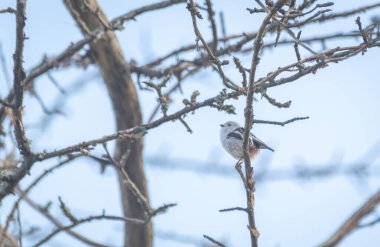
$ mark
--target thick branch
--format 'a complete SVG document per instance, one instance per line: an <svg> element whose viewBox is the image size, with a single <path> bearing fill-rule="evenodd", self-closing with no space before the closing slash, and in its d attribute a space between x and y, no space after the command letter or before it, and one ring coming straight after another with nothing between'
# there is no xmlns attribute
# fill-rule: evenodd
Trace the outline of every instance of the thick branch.
<svg viewBox="0 0 380 247"><path fill-rule="evenodd" d="M13 108L14 129L16 139L18 147L22 155L24 155L27 157L31 155L31 150L28 141L26 137L22 118L23 110L23 83L25 78L25 74L23 66L23 55L24 41L25 37L24 30L26 17L25 16L25 7L26 3L25 0L17 0L16 21L16 49L14 55L14 86L15 98Z"/></svg>

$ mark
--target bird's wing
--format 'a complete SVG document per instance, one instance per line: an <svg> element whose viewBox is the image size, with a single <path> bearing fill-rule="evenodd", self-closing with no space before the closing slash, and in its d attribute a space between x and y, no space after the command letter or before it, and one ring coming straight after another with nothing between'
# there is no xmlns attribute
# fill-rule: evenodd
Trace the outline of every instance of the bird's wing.
<svg viewBox="0 0 380 247"><path fill-rule="evenodd" d="M267 145L262 141L256 137L256 136L251 133L250 134L250 138L249 142L255 146L256 148L263 149L268 149L274 152L274 150ZM227 135L227 138L235 139L243 141L244 137L244 129L243 127L239 127L234 130Z"/></svg>
<svg viewBox="0 0 380 247"><path fill-rule="evenodd" d="M240 127L238 128L237 128L231 132L227 135L227 139L235 139L243 141L244 129L245 128Z"/></svg>
<svg viewBox="0 0 380 247"><path fill-rule="evenodd" d="M227 139L234 139L243 141L243 137L244 131L242 132L239 130L244 128L237 128L235 129L229 133L228 132Z"/></svg>
<svg viewBox="0 0 380 247"><path fill-rule="evenodd" d="M252 141L255 147L259 148L260 149L268 149L272 151L273 152L275 151L267 145L262 141L256 137L256 136L251 133L250 134L250 141Z"/></svg>

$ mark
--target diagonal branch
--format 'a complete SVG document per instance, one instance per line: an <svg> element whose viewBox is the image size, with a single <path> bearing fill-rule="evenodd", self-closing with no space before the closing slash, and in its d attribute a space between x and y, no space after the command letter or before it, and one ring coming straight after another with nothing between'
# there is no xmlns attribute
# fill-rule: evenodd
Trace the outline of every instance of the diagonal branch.
<svg viewBox="0 0 380 247"><path fill-rule="evenodd" d="M90 216L85 218L79 219L77 221L65 226L56 229L49 234L34 245L32 246L36 247L40 246L44 244L50 240L53 237L59 233L63 231L67 231L79 225L80 225L94 221L105 220L109 220L125 222L133 224L143 225L147 222L139 219L117 216L101 214L102 215L98 215Z"/></svg>
<svg viewBox="0 0 380 247"><path fill-rule="evenodd" d="M33 80L50 70L58 66L62 62L70 57L82 49L85 45L89 44L102 37L106 32L108 30L102 27L90 33L82 39L72 44L58 55L56 57L48 59L43 59L43 61L34 67L25 79L23 85L24 89L28 84L33 83ZM168 0L157 3L149 5L133 10L113 19L108 26L113 30L123 29L120 26L126 21L133 20L137 16L144 13L155 10L171 6L176 4L186 2L183 0ZM5 102L11 102L14 98L14 90L11 90L5 100ZM0 122L2 122L6 115L4 106L0 110Z"/></svg>
<svg viewBox="0 0 380 247"><path fill-rule="evenodd" d="M203 37L197 25L197 17L201 19L201 16L196 7L194 3L194 0L190 0L188 7L187 7L191 14L194 31L194 32L196 36L196 43L200 40L203 46L207 52L212 63L216 66L217 70L221 77L223 81L223 84L228 88L233 89L237 89L237 86L228 81L222 69L222 66L228 64L228 60L220 61L217 55L215 55Z"/></svg>
<svg viewBox="0 0 380 247"><path fill-rule="evenodd" d="M73 160L80 156L72 156L60 162L56 165L46 170L40 175L22 192L17 200L14 204L9 214L8 215L4 228L2 229L2 233L0 236L0 245L1 247L5 239L5 236L16 211L19 206L20 203L24 198L30 191L33 188L44 178L49 174L50 174L55 170L69 163Z"/></svg>
<svg viewBox="0 0 380 247"><path fill-rule="evenodd" d="M32 208L42 215L43 216L49 221L58 229L60 229L64 227L63 223L61 223L59 219L55 217L51 214L46 206L41 206L43 205L38 204L27 196L26 194L24 197L25 202ZM96 247L106 247L110 245L106 245L99 243L95 242L76 232L71 229L64 229L65 233L85 244ZM25 194L23 190L19 190L20 194Z"/></svg>
<svg viewBox="0 0 380 247"><path fill-rule="evenodd" d="M345 221L333 235L320 245L322 247L332 247L337 245L341 240L347 236L359 226L359 224L360 220L373 211L378 204L379 206L380 200L380 190L379 190L361 206L358 210L354 212L354 214Z"/></svg>

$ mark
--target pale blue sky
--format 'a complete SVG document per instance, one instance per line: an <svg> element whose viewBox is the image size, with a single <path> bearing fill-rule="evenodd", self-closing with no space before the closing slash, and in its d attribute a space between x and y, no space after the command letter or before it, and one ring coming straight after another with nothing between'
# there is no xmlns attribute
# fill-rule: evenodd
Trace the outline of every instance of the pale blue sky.
<svg viewBox="0 0 380 247"><path fill-rule="evenodd" d="M270 166L269 170L291 168L300 163L319 165L327 164L335 157L340 157L343 164L366 161L364 156L380 141L378 105L380 105L378 67L379 49L373 48L366 53L319 71L314 75L309 75L295 82L268 90L268 94L280 101L293 100L290 109L276 109L264 99L254 103L255 115L258 119L283 121L296 116L310 116L308 120L282 127L266 125L254 125L253 132L275 150L275 154L264 151L254 166ZM257 185L256 200L256 214L261 246L275 246L288 247L315 246L325 239L367 198L379 188L380 178L367 179L365 184L359 184L345 176L308 182L272 181ZM146 169L153 206L159 206L164 203L177 202L177 207L154 219L155 228L161 231L173 231L201 239L206 234L220 240L228 240L231 246L249 246L246 216L239 212L220 214L218 209L245 205L245 193L238 175L234 177L209 176L180 171L151 168ZM114 121L106 90L100 79L94 79L78 93L71 97L63 109L69 117L57 117L48 129L39 129L34 126L43 115L36 100L27 97L25 103L27 133L35 150L60 148L80 141L98 137L114 132ZM228 120L243 122L243 112L245 101L242 97L239 101L231 101L237 108L237 116L228 116L213 109L202 109L185 118L195 133L189 134L179 122L169 123L151 131L145 136L145 157L157 156L201 162L211 161L234 170L234 160L223 151L219 143L219 124ZM58 207L57 198L59 194L78 216L100 213L104 208L108 213L120 214L119 194L115 174L110 171L100 177L98 164L82 159L56 172L33 191L32 196L43 203L50 199L54 201L53 211L63 219ZM184 4L154 13L148 13L137 18L137 22L126 22L124 31L117 33L127 60L134 59L141 65L176 48L195 41L190 15ZM82 36L61 1L28 0L27 7L26 35L30 38L25 45L25 68L31 68L41 60L43 55L53 56L67 47L69 43L80 40ZM217 11L224 11L228 34L255 30L262 19L262 15L253 16L245 11L245 7L256 7L253 1L225 1L213 1ZM194 89L200 91L200 100L216 95L222 88L218 75L207 70L197 75L183 84L184 95L177 93L174 97L174 105L169 108L170 113L182 107L182 98L189 98ZM103 222L84 226L78 229L93 239L120 246L122 235L122 224L110 222ZM278 67L295 61L293 46L265 51L258 72L259 78ZM9 74L12 67L11 55L14 51L14 16L3 13L0 17L0 40L7 59ZM340 246L377 246L380 242L380 225L353 233ZM357 30L354 16L343 21L321 26L315 25L309 26L303 30L303 38L319 34ZM110 19L142 5L155 1L104 1L99 1ZM77 78L96 72L92 65L88 70L71 69L52 72L63 87L69 87ZM49 107L60 94L44 75L36 81L36 88ZM139 94L145 120L155 106L156 96L151 93L143 92ZM369 4L376 1L351 1L337 1L333 9L339 11ZM62 234L52 240L49 246L83 246L78 242ZM27 223L39 222L48 229L49 225L25 205L22 215ZM156 237L156 246L190 246ZM55 161L49 161L35 165L31 175L36 175ZM224 71L235 80L239 80L239 74L232 63ZM3 75L0 72L0 97L4 96L7 88ZM363 26L368 22L368 17L379 15L379 9L362 15ZM210 37L206 17L200 24L205 37ZM353 41L327 42L328 47L359 42ZM14 5L14 1L4 0L0 2L0 9ZM243 63L248 66L251 55L240 57ZM7 197L2 207L9 208L11 198ZM21 185L26 186L32 177L27 177ZM302 58L308 56L308 52L301 49ZM96 149L95 154L101 155L101 149ZM0 218L4 221L4 214L0 214Z"/></svg>

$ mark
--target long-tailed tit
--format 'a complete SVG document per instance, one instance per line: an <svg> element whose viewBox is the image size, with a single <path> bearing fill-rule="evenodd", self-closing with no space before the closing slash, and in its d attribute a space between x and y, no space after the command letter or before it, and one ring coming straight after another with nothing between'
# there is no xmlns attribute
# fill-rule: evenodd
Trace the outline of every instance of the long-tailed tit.
<svg viewBox="0 0 380 247"><path fill-rule="evenodd" d="M220 140L224 149L236 159L238 160L239 164L243 158L244 160L243 148L244 128L237 123L233 121L229 121L224 124L221 124L220 135ZM274 150L260 140L254 135L250 132L249 139L249 154L251 159L254 159L258 154L261 149L268 149L274 152Z"/></svg>

